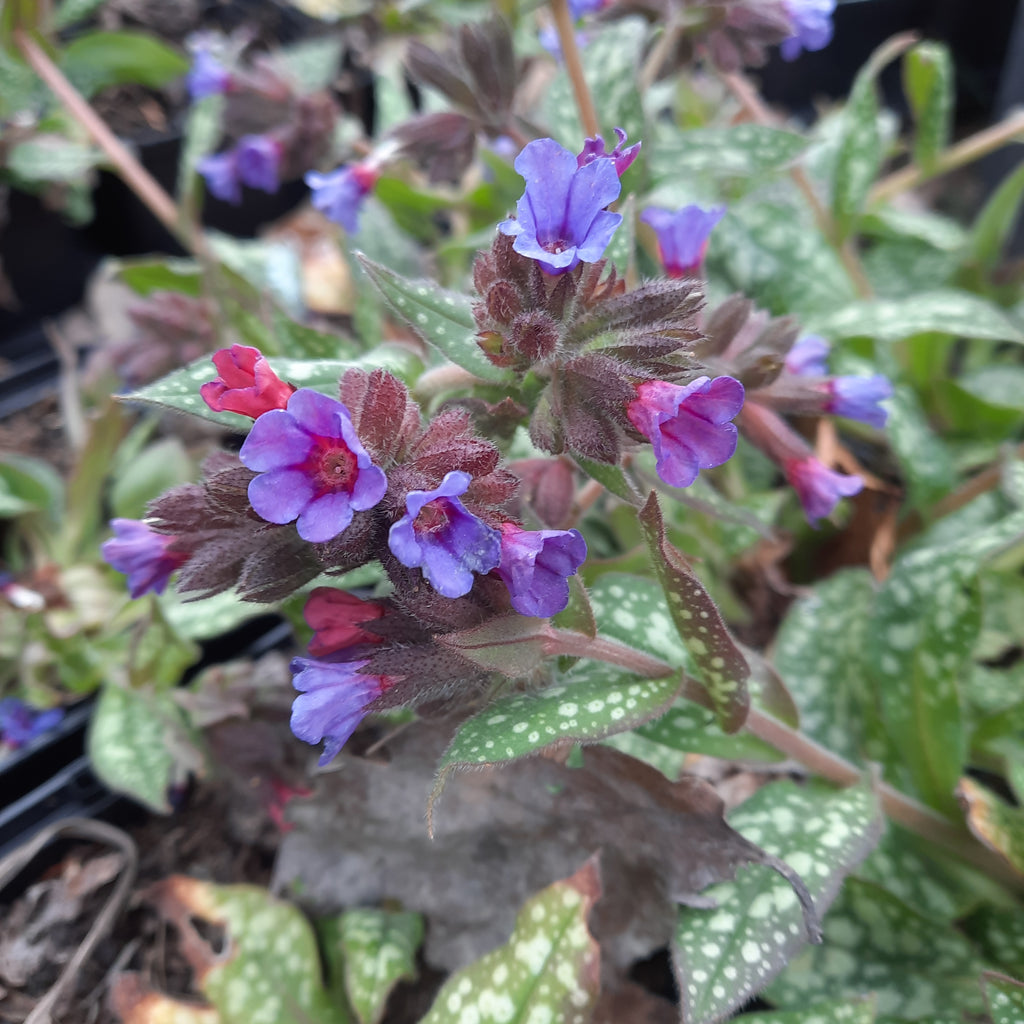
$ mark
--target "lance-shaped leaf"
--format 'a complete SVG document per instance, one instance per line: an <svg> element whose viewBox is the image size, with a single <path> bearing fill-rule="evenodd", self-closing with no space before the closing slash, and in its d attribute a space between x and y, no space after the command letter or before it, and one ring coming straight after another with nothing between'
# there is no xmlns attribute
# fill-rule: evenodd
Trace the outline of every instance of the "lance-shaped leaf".
<svg viewBox="0 0 1024 1024"><path fill-rule="evenodd" d="M477 327L472 312L472 299L468 296L447 290L426 279L410 280L362 256L360 260L370 279L395 313L405 321L416 333L450 360L482 380L498 383L509 380L509 373L490 362L475 341Z"/></svg>
<svg viewBox="0 0 1024 1024"><path fill-rule="evenodd" d="M875 1002L871 997L851 1001L819 1003L803 1009L745 1014L734 1018L734 1024L873 1024L876 1018Z"/></svg>
<svg viewBox="0 0 1024 1024"><path fill-rule="evenodd" d="M948 142L954 98L953 91L953 64L948 48L942 43L926 41L915 46L907 53L903 63L904 86L914 117L916 130L913 149L915 162L928 174L934 170L939 155Z"/></svg>
<svg viewBox="0 0 1024 1024"><path fill-rule="evenodd" d="M351 1024L345 1008L329 996L321 978L320 956L313 930L299 910L257 886L241 885L222 886L178 875L154 885L143 894L182 935L182 951L191 966L196 984L217 1014L201 1020L222 1024L260 1023L266 1024ZM210 947L194 927L193 919L226 929L225 948L220 954ZM178 1003L184 1010L180 1018L169 1015L165 1020L191 1021L193 1006Z"/></svg>
<svg viewBox="0 0 1024 1024"><path fill-rule="evenodd" d="M684 174L707 173L718 178L758 177L782 169L796 159L808 146L808 140L802 135L774 127L752 123L746 123L723 128L716 127L698 128L679 133L673 132L671 136L659 142L650 160L651 174L656 184L677 179Z"/></svg>
<svg viewBox="0 0 1024 1024"><path fill-rule="evenodd" d="M983 269L991 271L996 265L1002 254L1003 248L1014 227L1024 195L1024 163L1003 179L977 216L971 228L971 250Z"/></svg>
<svg viewBox="0 0 1024 1024"><path fill-rule="evenodd" d="M574 452L573 459L586 474L601 484L609 491L630 504L639 506L641 502L640 494L620 466L598 462Z"/></svg>
<svg viewBox="0 0 1024 1024"><path fill-rule="evenodd" d="M422 1024L460 1024L471 1021L481 1024L506 1024L511 1021L556 1022L563 1024L586 1024L600 991L600 949L587 928L587 918L602 890L596 857L590 859L574 875L541 891L522 907L509 943L453 975L442 988Z"/></svg>
<svg viewBox="0 0 1024 1024"><path fill-rule="evenodd" d="M615 666L587 660L578 665L557 684L534 694L521 694L499 700L461 725L439 765L439 773L430 802L433 806L452 772L459 769L506 762L533 755L554 746L565 747L574 742L596 742L608 736L628 730L663 713L672 704L682 684L677 673L664 679L647 679L630 674Z"/></svg>
<svg viewBox="0 0 1024 1024"><path fill-rule="evenodd" d="M416 953L423 939L423 917L417 913L360 908L348 911L318 923L318 930L335 990L340 992L339 1000L349 1002L361 1024L378 1024L384 1013L389 994L397 981L416 979Z"/></svg>
<svg viewBox="0 0 1024 1024"><path fill-rule="evenodd" d="M717 607L680 552L666 539L663 521L656 494L652 492L639 516L658 576L667 597L670 614L696 666L699 679L704 686L722 727L727 732L736 732L745 720L749 705L747 683L750 673L748 664L730 634Z"/></svg>
<svg viewBox="0 0 1024 1024"><path fill-rule="evenodd" d="M1019 1024L1024 1018L1024 984L1011 978L986 971L983 977L983 984L986 1001L993 1024Z"/></svg>
<svg viewBox="0 0 1024 1024"><path fill-rule="evenodd" d="M752 866L731 882L719 885L704 894L717 904L710 909L680 908L674 944L674 959L682 1005L682 1024L708 1024L719 1021L765 987L808 939L796 892L761 866ZM866 856L876 842L883 825L876 798L865 786L838 792L819 784L801 788L785 781L764 787L730 816L730 823L747 839L783 861L804 880L819 915L830 905L847 873ZM835 998L830 991L821 998Z"/></svg>
<svg viewBox="0 0 1024 1024"><path fill-rule="evenodd" d="M967 777L960 780L957 794L966 814L967 822L971 830L979 840L1005 858L1015 870L1024 875L1024 813L1018 808L1012 807L994 793Z"/></svg>
<svg viewBox="0 0 1024 1024"><path fill-rule="evenodd" d="M420 360L409 350L401 346L384 344L352 360L326 359L311 360L272 357L267 360L278 376L300 388L309 388L337 398L340 377L349 369L371 370L381 368L406 381L421 370ZM193 415L243 433L248 432L252 421L248 417L228 412L215 412L201 399L199 387L218 375L209 358L203 357L153 383L123 397L125 401L143 403Z"/></svg>
<svg viewBox="0 0 1024 1024"><path fill-rule="evenodd" d="M800 1007L816 1001L876 993L878 1013L902 1019L930 1021L934 1018L948 1019L950 1008L955 1008L954 1018L966 1020L984 1010L977 979L983 965L971 945L954 929L936 926L934 919L923 916L880 888L855 878L849 878L825 921L823 945L800 953L766 993L766 998L779 1007Z"/></svg>

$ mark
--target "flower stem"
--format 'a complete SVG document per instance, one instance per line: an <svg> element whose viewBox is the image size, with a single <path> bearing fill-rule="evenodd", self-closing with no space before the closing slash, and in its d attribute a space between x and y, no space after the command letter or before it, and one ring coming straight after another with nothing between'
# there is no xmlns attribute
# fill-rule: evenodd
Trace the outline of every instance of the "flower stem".
<svg viewBox="0 0 1024 1024"><path fill-rule="evenodd" d="M551 0L551 8L559 38L563 57L572 85L583 128L587 136L595 137L601 133L592 96L584 76L582 64L576 41L572 17L568 5L568 0Z"/></svg>
<svg viewBox="0 0 1024 1024"><path fill-rule="evenodd" d="M1009 867L1001 858L978 843L965 828L882 781L875 787L883 808L891 820L949 851L1014 891L1024 893L1024 878ZM840 757L807 736L758 709L750 708L745 725L746 729L813 773L841 786L856 785L864 779L864 770ZM550 655L563 654L600 660L650 678L663 678L679 671L662 660L603 637L591 637L569 631L550 629L547 635L546 653ZM682 674L683 689L693 692L701 689L698 681Z"/></svg>
<svg viewBox="0 0 1024 1024"><path fill-rule="evenodd" d="M166 227L187 247L195 251L197 247L193 234L182 221L175 202L96 113L39 45L23 29L15 29L13 33L14 41L28 63L54 94L67 111L87 132L108 158L125 182L162 224Z"/></svg>
<svg viewBox="0 0 1024 1024"><path fill-rule="evenodd" d="M876 204L886 201L901 193L914 188L926 180L942 175L981 158L1013 141L1024 141L1024 111L1019 111L995 125L971 136L946 150L938 156L934 167L926 171L914 163L895 172L876 184L869 195L869 204Z"/></svg>

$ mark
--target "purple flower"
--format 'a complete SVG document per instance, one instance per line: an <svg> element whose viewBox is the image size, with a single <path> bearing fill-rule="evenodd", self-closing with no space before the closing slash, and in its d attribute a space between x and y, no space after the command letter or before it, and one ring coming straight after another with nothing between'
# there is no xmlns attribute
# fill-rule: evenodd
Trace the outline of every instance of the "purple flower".
<svg viewBox="0 0 1024 1024"><path fill-rule="evenodd" d="M622 217L605 209L622 191L613 160L597 159L580 167L575 156L552 139L538 139L525 146L513 165L526 182L525 192L517 204L517 218L502 221L497 227L503 234L515 237L514 248L516 252L538 261L542 269L551 274L561 274L574 268L580 261L593 263L601 258Z"/></svg>
<svg viewBox="0 0 1024 1024"><path fill-rule="evenodd" d="M824 376L828 373L826 362L831 347L828 341L822 337L815 335L806 335L799 338L787 354L785 360L785 368L788 373L800 376Z"/></svg>
<svg viewBox="0 0 1024 1024"><path fill-rule="evenodd" d="M509 522L501 526L501 561L496 571L509 589L512 607L522 615L546 618L555 615L567 606L569 598L568 577L575 574L587 555L587 545L578 530L553 530L527 531Z"/></svg>
<svg viewBox="0 0 1024 1024"><path fill-rule="evenodd" d="M809 522L813 525L820 519L831 513L842 496L852 496L862 491L863 483L861 477L844 475L830 470L814 456L787 459L782 466L786 477L797 493Z"/></svg>
<svg viewBox="0 0 1024 1024"><path fill-rule="evenodd" d="M306 174L304 180L312 191L312 204L332 221L341 225L351 234L358 232L358 217L361 204L374 187L380 172L376 165L366 162L340 168L326 175L311 171Z"/></svg>
<svg viewBox="0 0 1024 1024"><path fill-rule="evenodd" d="M270 193L276 192L279 187L279 170L282 153L282 147L280 142L268 135L246 135L241 138L234 151L237 174L240 181L247 186Z"/></svg>
<svg viewBox="0 0 1024 1024"><path fill-rule="evenodd" d="M0 700L0 744L12 749L18 749L56 726L64 716L63 708L40 710L31 707L17 697L8 697Z"/></svg>
<svg viewBox="0 0 1024 1024"><path fill-rule="evenodd" d="M639 153L642 144L638 142L628 148L622 149L628 136L622 128L614 128L617 139L617 145L613 151L607 153L603 138L599 136L585 140L583 149L577 158L578 167L582 167L598 159L613 159L616 172L620 177L624 172L635 160Z"/></svg>
<svg viewBox="0 0 1024 1024"><path fill-rule="evenodd" d="M344 531L350 525L354 512L372 508L381 500L388 486L384 472L372 462L356 434L347 408L341 402L309 389L300 389L291 396L285 409L273 409L262 414L254 424L238 455L243 463L260 474L249 483L248 496L255 512L270 523L285 524L297 519L297 531L303 539L314 543L327 542Z"/></svg>
<svg viewBox="0 0 1024 1024"><path fill-rule="evenodd" d="M237 205L241 202L241 188L235 151L229 151L224 153L206 156L197 163L197 170L204 177L208 191L218 199Z"/></svg>
<svg viewBox="0 0 1024 1024"><path fill-rule="evenodd" d="M635 428L652 442L658 475L668 485L685 488L693 483L700 469L711 468L723 464L734 454L737 443L737 427L730 422L739 412L744 402L744 388L740 382L728 375L713 379L703 376L684 386L658 381L649 381L637 386L637 398L627 406L627 416Z"/></svg>
<svg viewBox="0 0 1024 1024"><path fill-rule="evenodd" d="M641 216L641 220L650 225L656 232L661 260L670 278L698 275L707 248L711 231L726 213L726 206L717 206L706 209L692 203L674 212L663 208L648 208Z"/></svg>
<svg viewBox="0 0 1024 1024"><path fill-rule="evenodd" d="M574 20L578 20L588 14L595 13L599 11L609 4L612 0L569 0L568 4L571 15Z"/></svg>
<svg viewBox="0 0 1024 1024"><path fill-rule="evenodd" d="M889 412L880 406L879 402L892 397L893 389L891 382L885 376L875 375L870 377L846 376L835 377L826 384L831 397L826 410L833 414L860 421L879 429L884 428Z"/></svg>
<svg viewBox="0 0 1024 1024"><path fill-rule="evenodd" d="M232 85L232 74L207 48L198 48L195 53L193 63L186 80L191 99L195 101L209 96L227 93Z"/></svg>
<svg viewBox="0 0 1024 1024"><path fill-rule="evenodd" d="M366 665L367 661L334 662L295 657L291 663L294 688L300 692L293 702L290 725L295 737L314 745L325 739L326 743L318 764L323 766L334 758L366 714L366 707L395 681L389 676L363 674L358 671Z"/></svg>
<svg viewBox="0 0 1024 1024"><path fill-rule="evenodd" d="M471 481L470 474L460 471L448 472L438 487L429 491L410 491L406 497L407 514L391 526L388 542L390 550L403 565L412 568L420 567L426 579L439 594L450 598L465 596L473 586L473 573L488 573L499 565L501 558L501 533L467 511L457 496L465 492Z"/></svg>
<svg viewBox="0 0 1024 1024"><path fill-rule="evenodd" d="M836 5L836 0L783 0L786 11L793 22L794 34L780 44L780 53L784 60L791 61L797 58L802 50L815 51L825 48L831 40L833 35L832 15Z"/></svg>
<svg viewBox="0 0 1024 1024"><path fill-rule="evenodd" d="M172 552L168 550L177 537L155 533L144 521L116 518L109 523L116 534L101 545L101 556L116 570L127 575L130 596L135 599L150 591L159 594L163 592L171 574L187 560L187 554Z"/></svg>

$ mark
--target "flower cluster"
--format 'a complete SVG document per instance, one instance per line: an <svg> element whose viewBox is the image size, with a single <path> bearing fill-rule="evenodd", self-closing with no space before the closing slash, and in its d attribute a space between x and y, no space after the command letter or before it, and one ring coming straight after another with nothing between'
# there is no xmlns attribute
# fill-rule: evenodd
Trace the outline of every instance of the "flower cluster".
<svg viewBox="0 0 1024 1024"><path fill-rule="evenodd" d="M284 150L281 140L269 134L243 136L234 148L225 152L208 156L199 161L197 168L204 178L210 193L219 199L234 204L240 203L242 198L241 185L271 193L279 189L281 163Z"/></svg>

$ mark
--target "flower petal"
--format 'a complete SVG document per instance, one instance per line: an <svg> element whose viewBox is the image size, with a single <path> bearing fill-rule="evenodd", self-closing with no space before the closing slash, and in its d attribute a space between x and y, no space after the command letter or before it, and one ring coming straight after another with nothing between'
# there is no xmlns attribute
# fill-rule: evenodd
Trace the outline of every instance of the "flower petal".
<svg viewBox="0 0 1024 1024"><path fill-rule="evenodd" d="M248 486L248 498L255 512L262 518L271 523L284 524L293 521L314 498L312 482L302 470L286 468L271 471L255 477ZM257 425L268 416L273 414L269 413L257 421Z"/></svg>
<svg viewBox="0 0 1024 1024"><path fill-rule="evenodd" d="M313 446L313 438L297 424L292 416L284 410L269 410L256 420L239 452L239 457L246 467L257 472L266 472L301 464L309 455Z"/></svg>

